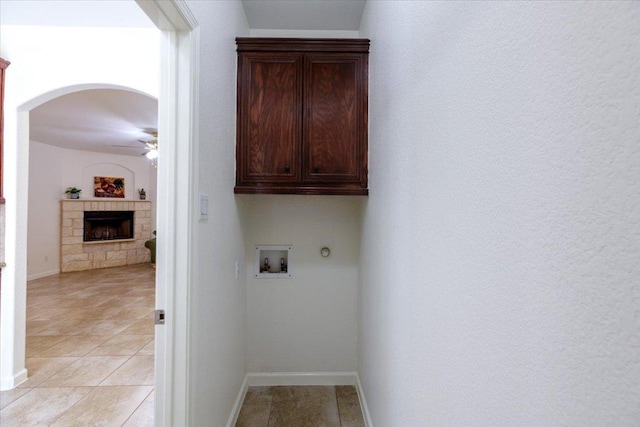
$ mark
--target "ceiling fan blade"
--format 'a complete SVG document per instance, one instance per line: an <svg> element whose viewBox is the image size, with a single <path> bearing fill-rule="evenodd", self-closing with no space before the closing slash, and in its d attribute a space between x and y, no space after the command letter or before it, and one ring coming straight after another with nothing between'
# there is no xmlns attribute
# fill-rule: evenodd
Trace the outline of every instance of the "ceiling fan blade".
<svg viewBox="0 0 640 427"><path fill-rule="evenodd" d="M146 141L139 140L137 141L145 145L145 149L157 149L157 145L158 146L157 140L154 140Z"/></svg>

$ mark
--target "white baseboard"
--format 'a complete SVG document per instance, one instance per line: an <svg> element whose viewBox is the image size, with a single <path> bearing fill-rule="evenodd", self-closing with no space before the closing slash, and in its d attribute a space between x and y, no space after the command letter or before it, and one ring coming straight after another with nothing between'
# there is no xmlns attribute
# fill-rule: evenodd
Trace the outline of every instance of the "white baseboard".
<svg viewBox="0 0 640 427"><path fill-rule="evenodd" d="M357 373L348 371L346 372L260 372L247 373L236 399L227 423L225 427L233 427L237 421L245 395L249 386L294 386L298 385L302 386L321 385L352 385L357 387L359 394L360 392L359 381ZM363 397L360 402L364 402ZM370 427L369 423L366 427Z"/></svg>
<svg viewBox="0 0 640 427"><path fill-rule="evenodd" d="M234 427L237 421L247 390L249 386L248 383L247 377L245 374L245 378L242 384L239 392L233 406L232 411L228 420L226 427Z"/></svg>
<svg viewBox="0 0 640 427"><path fill-rule="evenodd" d="M16 375L0 379L0 390L3 391L10 390L16 387L28 379L28 373L27 369L23 369L16 374Z"/></svg>
<svg viewBox="0 0 640 427"><path fill-rule="evenodd" d="M247 373L248 386L288 386L299 385L303 386L308 385L357 385L357 372L265 372L263 373Z"/></svg>
<svg viewBox="0 0 640 427"><path fill-rule="evenodd" d="M359 375L356 374L356 378L357 382L356 387L365 423L365 427L373 427L373 426L367 404L364 391L360 380Z"/></svg>
<svg viewBox="0 0 640 427"><path fill-rule="evenodd" d="M57 269L51 270L43 272L30 275L27 276L27 281L29 281L37 279L54 275L59 274L60 274L60 270L59 268Z"/></svg>

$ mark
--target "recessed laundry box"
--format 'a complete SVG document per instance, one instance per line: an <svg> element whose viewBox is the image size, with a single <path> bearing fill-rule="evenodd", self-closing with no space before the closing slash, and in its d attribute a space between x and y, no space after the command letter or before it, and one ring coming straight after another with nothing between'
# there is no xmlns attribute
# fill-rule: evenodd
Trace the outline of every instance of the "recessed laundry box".
<svg viewBox="0 0 640 427"><path fill-rule="evenodd" d="M288 245L255 245L255 251L254 270L255 278L265 279L292 278L292 246Z"/></svg>

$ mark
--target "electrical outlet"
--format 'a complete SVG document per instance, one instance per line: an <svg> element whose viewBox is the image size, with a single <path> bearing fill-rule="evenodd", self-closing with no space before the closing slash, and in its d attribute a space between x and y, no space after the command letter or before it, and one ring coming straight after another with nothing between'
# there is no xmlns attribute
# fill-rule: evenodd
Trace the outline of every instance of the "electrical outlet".
<svg viewBox="0 0 640 427"><path fill-rule="evenodd" d="M239 277L240 270L239 263L237 260L235 263L235 279L238 279Z"/></svg>
<svg viewBox="0 0 640 427"><path fill-rule="evenodd" d="M204 221L208 220L209 207L208 202L208 195L203 193L200 193L199 198L199 203L200 213L199 220Z"/></svg>

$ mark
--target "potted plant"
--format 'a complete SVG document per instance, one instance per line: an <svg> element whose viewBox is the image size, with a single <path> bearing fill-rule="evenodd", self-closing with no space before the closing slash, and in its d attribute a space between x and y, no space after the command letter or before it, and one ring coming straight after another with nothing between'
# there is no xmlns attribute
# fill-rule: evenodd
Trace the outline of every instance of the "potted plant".
<svg viewBox="0 0 640 427"><path fill-rule="evenodd" d="M80 193L82 190L75 187L68 187L65 191L66 194L68 194L70 199L79 199L80 197Z"/></svg>
<svg viewBox="0 0 640 427"><path fill-rule="evenodd" d="M139 195L140 200L145 200L146 198L146 193L144 189L145 188L138 189Z"/></svg>

